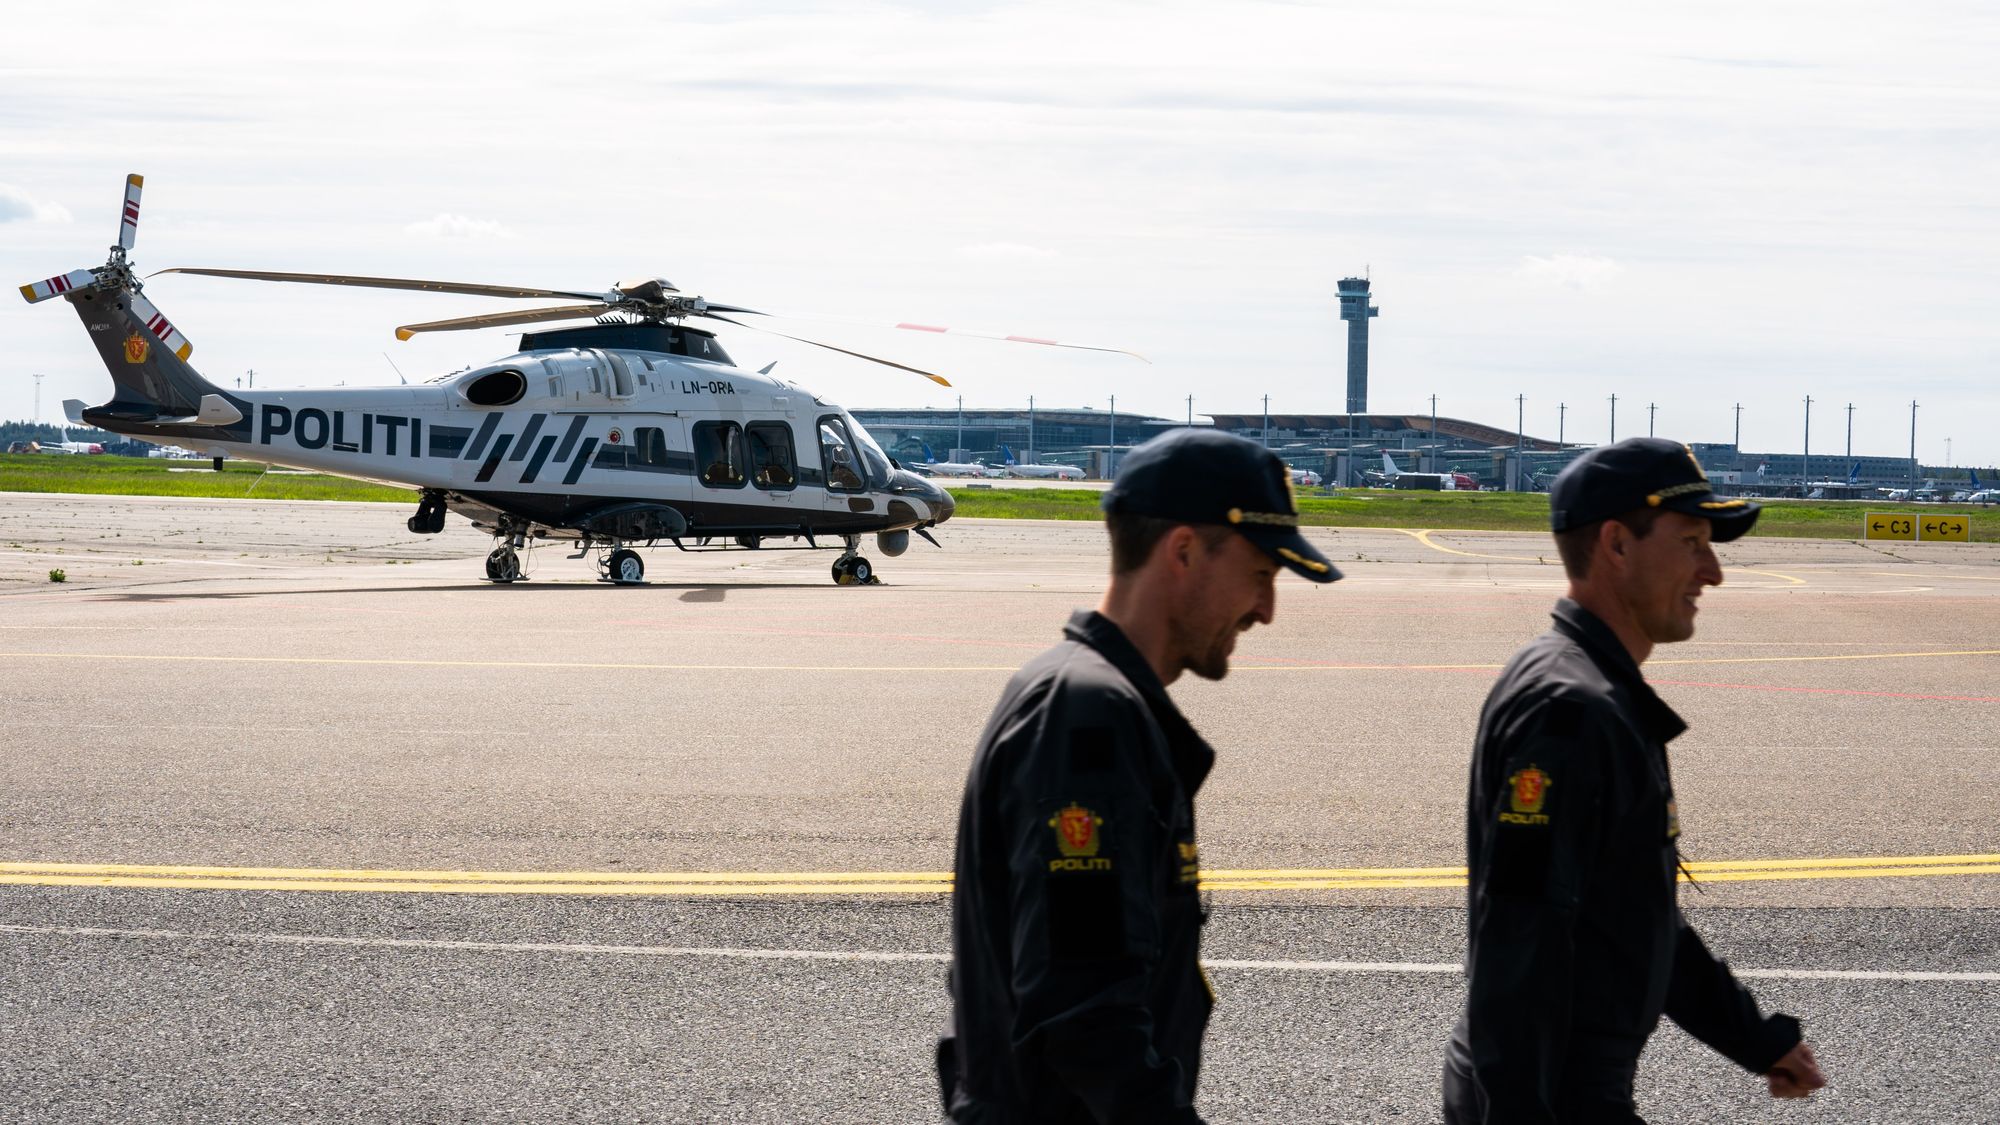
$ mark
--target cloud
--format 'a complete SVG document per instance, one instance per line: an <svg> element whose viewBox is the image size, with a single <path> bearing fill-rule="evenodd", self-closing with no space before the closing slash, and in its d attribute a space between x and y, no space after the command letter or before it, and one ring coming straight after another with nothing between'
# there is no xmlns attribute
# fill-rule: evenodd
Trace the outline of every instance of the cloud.
<svg viewBox="0 0 2000 1125"><path fill-rule="evenodd" d="M960 257L985 261L1016 261L1055 258L1059 255L1054 250L1014 243L998 242L958 247L956 252Z"/></svg>
<svg viewBox="0 0 2000 1125"><path fill-rule="evenodd" d="M1624 266L1612 259L1597 256L1557 254L1545 257L1532 255L1524 257L1520 265L1513 271L1515 276L1531 282L1583 291L1602 287L1624 271Z"/></svg>
<svg viewBox="0 0 2000 1125"><path fill-rule="evenodd" d="M73 216L59 204L38 202L24 190L12 184L0 183L0 223L20 221L43 223L70 223Z"/></svg>
<svg viewBox="0 0 2000 1125"><path fill-rule="evenodd" d="M404 228L405 232L414 235L436 238L469 238L476 239L499 238L509 238L513 235L498 222L475 219L452 213L440 213L431 219L408 224Z"/></svg>

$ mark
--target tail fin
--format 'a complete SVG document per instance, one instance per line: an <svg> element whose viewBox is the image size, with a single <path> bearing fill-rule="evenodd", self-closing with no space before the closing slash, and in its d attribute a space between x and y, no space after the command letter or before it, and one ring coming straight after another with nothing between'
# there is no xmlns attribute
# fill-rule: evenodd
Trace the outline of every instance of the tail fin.
<svg viewBox="0 0 2000 1125"><path fill-rule="evenodd" d="M60 296L75 308L116 387L112 401L80 412L84 422L121 433L161 433L160 426L222 427L203 431L204 437L239 438L228 431L240 427L247 438L248 427L240 403L206 380L187 363L192 344L140 293L141 287L125 256L135 241L143 179L136 174L128 177L118 238L104 267L76 271L19 288L29 304Z"/></svg>
<svg viewBox="0 0 2000 1125"><path fill-rule="evenodd" d="M1857 484L1860 470L1860 463L1856 462L1851 466L1846 483L1849 487Z"/></svg>
<svg viewBox="0 0 2000 1125"><path fill-rule="evenodd" d="M1970 483L1972 490L1977 491L1983 490L1985 487L1980 481L1975 470L1969 469L1970 478Z"/></svg>
<svg viewBox="0 0 2000 1125"><path fill-rule="evenodd" d="M1017 463L1015 455L1005 443L1000 445L1000 450L1004 464L1011 466Z"/></svg>
<svg viewBox="0 0 2000 1125"><path fill-rule="evenodd" d="M928 445L920 440L920 446L922 449L926 463L936 464L937 460L934 454Z"/></svg>
<svg viewBox="0 0 2000 1125"><path fill-rule="evenodd" d="M1401 475L1401 472L1396 465L1388 452L1384 449L1382 456L1385 474L1392 478Z"/></svg>

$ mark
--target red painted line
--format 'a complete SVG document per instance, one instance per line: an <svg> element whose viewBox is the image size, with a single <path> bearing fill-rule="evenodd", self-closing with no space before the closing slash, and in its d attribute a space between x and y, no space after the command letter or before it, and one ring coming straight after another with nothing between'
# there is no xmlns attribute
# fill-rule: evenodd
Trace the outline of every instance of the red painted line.
<svg viewBox="0 0 2000 1125"><path fill-rule="evenodd" d="M949 331L947 328L909 323L900 323L895 327L903 329L939 333L945 333Z"/></svg>
<svg viewBox="0 0 2000 1125"><path fill-rule="evenodd" d="M1987 703L2000 703L2000 697L1989 697L1873 691L1849 689L1668 680L1649 680L1651 684L1658 686L1679 686L1812 694L1827 694L1917 700Z"/></svg>

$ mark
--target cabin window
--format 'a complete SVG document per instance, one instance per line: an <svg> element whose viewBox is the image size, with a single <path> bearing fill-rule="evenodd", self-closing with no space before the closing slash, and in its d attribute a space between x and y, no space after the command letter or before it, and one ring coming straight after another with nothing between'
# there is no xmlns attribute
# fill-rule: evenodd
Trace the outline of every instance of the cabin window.
<svg viewBox="0 0 2000 1125"><path fill-rule="evenodd" d="M757 488L768 490L786 490L795 487L797 477L795 453L789 425L781 422L757 422L749 425L747 431L752 479Z"/></svg>
<svg viewBox="0 0 2000 1125"><path fill-rule="evenodd" d="M666 466L668 462L668 450L664 430L654 427L641 427L634 430L635 460L638 465Z"/></svg>
<svg viewBox="0 0 2000 1125"><path fill-rule="evenodd" d="M703 483L711 487L741 487L746 479L747 461L742 427L732 421L696 423L691 429L695 460Z"/></svg>
<svg viewBox="0 0 2000 1125"><path fill-rule="evenodd" d="M838 414L821 417L818 423L822 459L829 489L837 491L862 491L865 486L856 457L855 448L843 419Z"/></svg>

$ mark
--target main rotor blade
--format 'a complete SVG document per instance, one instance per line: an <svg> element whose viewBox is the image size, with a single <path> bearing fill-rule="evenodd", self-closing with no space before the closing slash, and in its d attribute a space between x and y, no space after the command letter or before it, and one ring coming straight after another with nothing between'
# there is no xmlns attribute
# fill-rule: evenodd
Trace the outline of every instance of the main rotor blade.
<svg viewBox="0 0 2000 1125"><path fill-rule="evenodd" d="M1062 342L1048 339L1018 335L993 334L910 323L899 323L893 326L897 329L964 336L1010 342L1033 344L1079 350L1088 350L1126 355L1150 364L1150 360L1141 354L1127 349Z"/></svg>
<svg viewBox="0 0 2000 1125"><path fill-rule="evenodd" d="M780 314L760 314L783 319L864 325L875 327L884 327L937 334L946 334L1009 342L1033 344L1079 350L1088 350L1126 355L1150 363L1144 355L1127 349L1067 342L1015 334L990 333L905 322L892 325L856 319L836 319L817 317L787 317Z"/></svg>
<svg viewBox="0 0 2000 1125"><path fill-rule="evenodd" d="M138 174L129 174L125 194L118 240L118 244L121 249L129 251L134 247L144 177Z"/></svg>
<svg viewBox="0 0 2000 1125"><path fill-rule="evenodd" d="M414 279L184 267L161 270L151 276L172 273L254 280L407 290L511 298L536 298L569 297L609 302L618 299L618 294L448 282Z"/></svg>
<svg viewBox="0 0 2000 1125"><path fill-rule="evenodd" d="M921 369L817 341L742 322L708 312L697 315L764 332L886 366L918 374L942 386L951 387L950 382L943 377ZM711 310L720 306L710 305Z"/></svg>
<svg viewBox="0 0 2000 1125"><path fill-rule="evenodd" d="M557 320L592 318L611 310L612 306L601 303L587 305L553 307L458 318L400 326L394 331L398 340L407 340L417 333L426 332L464 330Z"/></svg>

